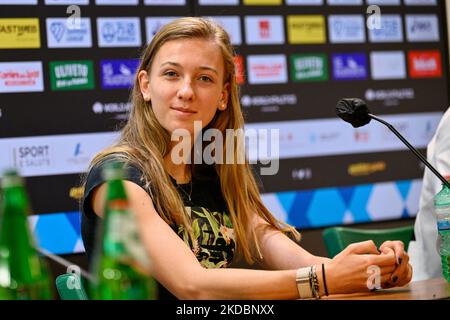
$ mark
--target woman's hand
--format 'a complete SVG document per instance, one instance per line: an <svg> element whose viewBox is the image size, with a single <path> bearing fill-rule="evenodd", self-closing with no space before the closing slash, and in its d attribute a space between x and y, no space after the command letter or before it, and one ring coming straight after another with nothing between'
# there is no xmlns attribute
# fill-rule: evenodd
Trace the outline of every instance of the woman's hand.
<svg viewBox="0 0 450 320"><path fill-rule="evenodd" d="M382 254L390 254L394 253L396 258L396 267L392 274L390 279L385 283L383 283L383 287L403 286L410 282L412 277L412 267L409 263L409 258L408 254L404 251L404 245L402 241L386 241L379 248Z"/></svg>
<svg viewBox="0 0 450 320"><path fill-rule="evenodd" d="M326 264L326 277L329 294L348 293L370 291L369 277L373 274L371 270L375 266L379 268L380 283L383 284L390 280L393 273L396 268L396 260L395 251L386 246L385 253L381 254L372 240L350 244L340 253L333 258L330 263ZM404 275L401 281L406 281ZM396 282L400 282L400 278Z"/></svg>

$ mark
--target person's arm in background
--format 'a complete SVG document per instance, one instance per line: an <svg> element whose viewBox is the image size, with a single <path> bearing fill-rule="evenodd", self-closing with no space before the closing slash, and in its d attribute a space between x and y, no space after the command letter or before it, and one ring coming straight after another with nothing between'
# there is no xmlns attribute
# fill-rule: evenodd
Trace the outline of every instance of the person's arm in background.
<svg viewBox="0 0 450 320"><path fill-rule="evenodd" d="M142 240L152 263L152 274L159 282L176 296L182 299L299 299L299 294L296 285L296 266L291 269L274 271L225 268L221 269L206 269L202 267L191 250L183 241L157 213L150 197L141 187L129 181L124 182L125 187L129 198L131 209L136 215ZM372 265L380 265L382 281L388 278L395 267L395 257L393 253L384 255L368 254L378 252L372 241L367 241L350 246L333 259L334 263L326 273L329 293L346 293L368 291L367 284L367 268ZM95 189L92 198L92 205L97 215L102 216L106 188L104 184ZM319 291L323 293L321 269L317 269L319 284ZM300 250L299 252L306 257L300 259L306 264L310 263L310 255Z"/></svg>
<svg viewBox="0 0 450 320"><path fill-rule="evenodd" d="M419 205L419 211L416 217L414 229L416 240L410 243L409 252L414 271L413 277L413 281L425 280L442 276L441 262L437 247L438 236L437 225L437 219L434 210L433 198L442 188L441 182L430 170L425 169ZM434 166L441 175L446 175L450 174L450 107L441 120L434 136L427 147L427 157L430 164Z"/></svg>

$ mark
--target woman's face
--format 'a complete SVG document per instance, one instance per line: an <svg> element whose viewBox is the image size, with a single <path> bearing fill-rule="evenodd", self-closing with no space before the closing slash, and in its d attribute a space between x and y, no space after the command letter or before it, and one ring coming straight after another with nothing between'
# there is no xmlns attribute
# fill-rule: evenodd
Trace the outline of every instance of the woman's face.
<svg viewBox="0 0 450 320"><path fill-rule="evenodd" d="M217 110L226 110L228 98L228 84L224 84L224 62L220 48L211 41L200 39L182 39L167 42L160 48L153 60L149 74L145 71L140 71L139 78L141 91L145 100L150 101L155 115L160 124L171 134L176 129L185 129L194 134L194 121L201 121L202 129L212 120Z"/></svg>

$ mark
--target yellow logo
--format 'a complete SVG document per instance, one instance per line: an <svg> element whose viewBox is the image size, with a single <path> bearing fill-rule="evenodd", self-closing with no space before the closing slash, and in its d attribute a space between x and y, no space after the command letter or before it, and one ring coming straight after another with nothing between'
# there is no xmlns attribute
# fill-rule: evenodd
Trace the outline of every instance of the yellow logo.
<svg viewBox="0 0 450 320"><path fill-rule="evenodd" d="M84 192L84 187L72 187L69 192L69 196L74 199L77 200L78 200L82 199Z"/></svg>
<svg viewBox="0 0 450 320"><path fill-rule="evenodd" d="M352 176L366 176L372 174L376 172L381 172L385 170L386 168L386 163L383 161L376 161L378 162L366 163L368 162L363 162L352 164L348 167L348 174Z"/></svg>
<svg viewBox="0 0 450 320"><path fill-rule="evenodd" d="M40 39L39 18L2 18L0 21L0 49L27 48L40 48Z"/></svg>
<svg viewBox="0 0 450 320"><path fill-rule="evenodd" d="M280 5L282 4L282 0L245 0L243 1L244 5Z"/></svg>
<svg viewBox="0 0 450 320"><path fill-rule="evenodd" d="M288 37L289 43L294 44L321 44L326 42L325 21L324 16L318 15L292 15L287 17Z"/></svg>

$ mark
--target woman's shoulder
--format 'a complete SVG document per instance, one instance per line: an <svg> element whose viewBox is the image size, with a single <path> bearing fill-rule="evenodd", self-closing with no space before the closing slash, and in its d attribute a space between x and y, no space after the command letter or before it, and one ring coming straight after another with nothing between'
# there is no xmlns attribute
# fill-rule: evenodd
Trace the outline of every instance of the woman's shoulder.
<svg viewBox="0 0 450 320"><path fill-rule="evenodd" d="M105 181L102 174L103 169L113 162L118 162L123 163L125 171L125 179L136 183L141 186L142 174L142 169L129 158L125 153L118 153L112 153L105 156L90 167L89 171L87 173L86 184L86 188L93 187L102 183Z"/></svg>

